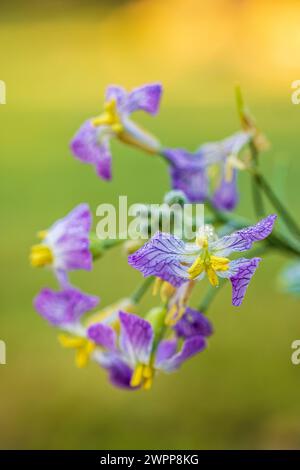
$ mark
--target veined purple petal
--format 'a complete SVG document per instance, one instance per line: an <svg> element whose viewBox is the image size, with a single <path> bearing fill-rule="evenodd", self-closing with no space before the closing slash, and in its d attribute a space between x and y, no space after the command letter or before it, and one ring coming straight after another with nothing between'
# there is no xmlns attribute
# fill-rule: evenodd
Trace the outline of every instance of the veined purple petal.
<svg viewBox="0 0 300 470"><path fill-rule="evenodd" d="M219 187L216 190L213 196L212 201L214 205L218 210L222 210L231 211L235 208L238 202L239 198L237 187L237 172L235 169L232 179L228 182L223 174Z"/></svg>
<svg viewBox="0 0 300 470"><path fill-rule="evenodd" d="M148 364L150 359L150 355L152 350L153 340L153 330L150 323L137 315L126 313L121 311L119 315L121 327L119 342L119 346L122 352L128 360L130 364L134 367L137 363Z"/></svg>
<svg viewBox="0 0 300 470"><path fill-rule="evenodd" d="M216 142L211 142L203 144L197 151L197 152L205 161L207 165L211 165L220 163L223 164L229 155L238 155L244 146L249 142L251 138L251 134L246 132L237 132L231 136L220 141Z"/></svg>
<svg viewBox="0 0 300 470"><path fill-rule="evenodd" d="M183 149L165 149L163 153L170 163L170 173L172 180L172 188L175 189L182 190L188 198L190 202L202 202L207 198L208 192L208 180L205 162L201 155L189 153Z"/></svg>
<svg viewBox="0 0 300 470"><path fill-rule="evenodd" d="M277 217L276 215L270 215L263 219L255 225L240 230L231 234L232 235L225 236L214 242L210 243L209 247L211 252L220 256L226 256L232 252L240 251L245 251L251 248L253 243L264 239L272 232L273 226Z"/></svg>
<svg viewBox="0 0 300 470"><path fill-rule="evenodd" d="M213 332L213 328L211 323L205 315L200 312L189 307L187 307L184 314L174 327L174 329L178 337L188 338L195 336L202 336L206 337L211 335Z"/></svg>
<svg viewBox="0 0 300 470"><path fill-rule="evenodd" d="M92 256L89 249L89 233L92 221L91 213L87 204L80 204L65 217L57 221L47 232L46 238L43 241L44 244L48 245L53 253L54 257L53 265L56 270L60 270L67 271L79 269L92 270Z"/></svg>
<svg viewBox="0 0 300 470"><path fill-rule="evenodd" d="M111 155L109 145L109 140L111 136L111 132L104 126L94 126L90 120L87 120L80 128L72 140L70 146L72 152L75 157L84 163L92 164L95 168L98 176L106 180L111 180Z"/></svg>
<svg viewBox="0 0 300 470"><path fill-rule="evenodd" d="M153 83L139 87L134 89L129 93L127 97L126 108L126 113L131 113L138 110L142 110L153 115L157 113L159 109L160 101L162 93L162 88L161 84L157 83Z"/></svg>
<svg viewBox="0 0 300 470"><path fill-rule="evenodd" d="M185 243L180 239L170 234L161 232L157 232L149 241L133 254L128 257L128 261L131 266L143 273L145 277L152 275L159 277L169 282L176 287L180 286L184 282L188 279L187 273L181 263L186 258Z"/></svg>
<svg viewBox="0 0 300 470"><path fill-rule="evenodd" d="M253 258L251 259L241 258L231 262L229 268L231 270L233 269L237 271L230 279L232 286L232 304L235 306L240 306L243 300L249 283L257 268L261 258Z"/></svg>
<svg viewBox="0 0 300 470"><path fill-rule="evenodd" d="M38 313L51 323L52 325L57 326L71 325L77 322L83 314L93 309L99 302L99 297L88 295L75 288L70 288L60 291L55 291L46 287L34 298L34 306Z"/></svg>
<svg viewBox="0 0 300 470"><path fill-rule="evenodd" d="M116 351L116 333L114 329L110 326L103 323L97 323L90 326L87 331L87 336L98 345L110 351Z"/></svg>
<svg viewBox="0 0 300 470"><path fill-rule="evenodd" d="M206 339L202 336L194 336L185 340L181 350L172 356L167 359L158 361L156 359L156 368L161 369L167 372L171 372L179 368L181 364L194 355L204 350L206 346Z"/></svg>

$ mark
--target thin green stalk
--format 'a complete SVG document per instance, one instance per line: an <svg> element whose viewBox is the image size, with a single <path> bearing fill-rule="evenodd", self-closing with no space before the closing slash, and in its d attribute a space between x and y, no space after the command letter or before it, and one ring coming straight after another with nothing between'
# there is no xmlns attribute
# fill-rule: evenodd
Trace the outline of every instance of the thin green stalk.
<svg viewBox="0 0 300 470"><path fill-rule="evenodd" d="M254 180L259 187L263 190L265 194L268 198L271 203L278 212L289 228L291 232L295 234L299 239L300 235L300 228L294 219L287 209L282 203L273 190L262 174L254 170L253 177L254 175Z"/></svg>
<svg viewBox="0 0 300 470"><path fill-rule="evenodd" d="M99 258L108 250L124 242L124 240L117 239L113 239L113 240L109 239L103 240L99 239L95 233L91 233L90 236L90 250L92 254L94 260L98 259Z"/></svg>
<svg viewBox="0 0 300 470"><path fill-rule="evenodd" d="M143 280L143 281L140 285L131 296L130 298L133 304L138 304L141 299L153 282L154 280L154 276L150 276Z"/></svg>
<svg viewBox="0 0 300 470"><path fill-rule="evenodd" d="M265 214L264 206L263 201L261 189L258 185L256 181L256 172L253 176L252 185L252 193L254 206L256 215L260 218L264 216ZM258 170L259 162L259 154L257 149L252 140L250 144L250 149L252 160L253 161L255 170Z"/></svg>

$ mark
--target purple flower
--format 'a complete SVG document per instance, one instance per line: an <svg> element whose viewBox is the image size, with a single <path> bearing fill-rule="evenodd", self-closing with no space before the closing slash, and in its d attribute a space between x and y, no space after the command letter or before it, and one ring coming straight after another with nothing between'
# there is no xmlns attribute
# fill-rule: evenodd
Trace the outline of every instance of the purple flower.
<svg viewBox="0 0 300 470"><path fill-rule="evenodd" d="M49 288L45 288L34 298L34 306L38 313L54 326L69 330L77 326L82 315L96 307L99 302L99 298L95 296L89 295L84 293L79 290L72 287L69 287L60 291L55 291Z"/></svg>
<svg viewBox="0 0 300 470"><path fill-rule="evenodd" d="M172 188L178 190L182 190L188 198L190 202L204 202L208 194L208 181L206 161L201 154L196 153L194 154L188 152L183 149L164 149L163 154L170 164L170 173L172 181Z"/></svg>
<svg viewBox="0 0 300 470"><path fill-rule="evenodd" d="M32 266L39 267L49 265L54 269L60 280L66 272L79 269L92 270L92 256L89 249L89 233L91 226L91 214L87 204L80 204L65 217L59 220L47 230L39 233L41 239L41 243L32 247L30 258Z"/></svg>
<svg viewBox="0 0 300 470"><path fill-rule="evenodd" d="M225 176L223 170L223 175L220 184L214 193L212 200L213 205L219 210L222 211L222 210L231 211L235 208L238 202L239 198L237 186L237 172L236 168L233 172L232 178L228 181Z"/></svg>
<svg viewBox="0 0 300 470"><path fill-rule="evenodd" d="M247 287L258 265L260 258L246 259L242 258L231 261L227 256L233 252L242 252L250 249L253 243L265 239L271 232L277 215L270 215L256 224L215 240L215 235L205 228L200 231L195 243L186 243L171 234L158 232L144 246L128 257L129 264L140 271L146 276L154 275L168 282L177 287L189 280L201 280L206 274L212 286L218 286L218 278L229 278L232 284L232 304L238 306L242 303Z"/></svg>
<svg viewBox="0 0 300 470"><path fill-rule="evenodd" d="M219 142L203 144L195 153L190 153L183 149L164 149L163 154L170 164L170 171L173 189L178 189L183 191L191 202L204 202L207 198L209 194L209 173L210 167L215 167L218 169L219 179L212 197L212 201L219 210L232 210L236 205L238 201L238 195L236 183L236 170L245 168L243 162L238 159L238 155L245 146L251 140L251 134L246 132L239 132Z"/></svg>
<svg viewBox="0 0 300 470"><path fill-rule="evenodd" d="M155 335L151 323L144 319L132 314L121 312L119 313L120 325L120 333L118 334L111 326L102 323L94 324L88 328L87 335L88 338L103 349L94 354L94 357L102 367L108 370L110 379L113 384L120 387L131 389L135 389L139 388L148 389L151 387L155 371L159 370L170 372L178 369L183 362L205 348L206 344L205 338L201 335L197 335L184 339L181 349L177 339L167 340L160 341L157 349L155 346Z"/></svg>
<svg viewBox="0 0 300 470"><path fill-rule="evenodd" d="M212 335L213 329L211 323L206 316L202 313L194 309L187 307L184 314L174 327L174 329L178 337L187 338L199 335L205 337Z"/></svg>
<svg viewBox="0 0 300 470"><path fill-rule="evenodd" d="M208 166L217 166L219 170L219 183L217 183L215 191L212 197L212 201L216 208L220 210L226 210L230 211L234 209L238 203L237 176L237 171L245 168L243 162L237 158L241 151L251 140L251 133L247 132L238 132L220 142L204 144L198 151L207 162Z"/></svg>
<svg viewBox="0 0 300 470"><path fill-rule="evenodd" d="M94 165L98 176L106 180L110 180L112 176L111 165L110 140L113 138L117 138L125 143L139 147L151 153L155 153L159 150L160 145L156 138L152 136L131 120L130 116L134 111L142 110L150 114L154 115L158 112L162 90L161 84L155 83L142 86L132 90L131 92L126 92L122 87L113 85L107 88L104 106L104 111L100 116L87 120L78 131L71 142L71 149L74 156L83 162Z"/></svg>

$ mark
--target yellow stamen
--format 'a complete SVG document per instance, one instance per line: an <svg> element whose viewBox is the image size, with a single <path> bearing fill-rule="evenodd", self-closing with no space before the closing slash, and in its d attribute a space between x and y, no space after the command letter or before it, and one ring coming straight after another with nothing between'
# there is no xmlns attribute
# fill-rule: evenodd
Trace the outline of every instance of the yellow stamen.
<svg viewBox="0 0 300 470"><path fill-rule="evenodd" d="M153 378L154 372L152 367L148 365L138 364L135 369L132 376L130 384L133 387L137 387L141 386L144 390L149 390L151 387L153 380Z"/></svg>
<svg viewBox="0 0 300 470"><path fill-rule="evenodd" d="M182 317L185 311L186 307L186 305L179 306L176 304L174 304L168 312L165 319L165 324L168 326L174 326Z"/></svg>
<svg viewBox="0 0 300 470"><path fill-rule="evenodd" d="M153 370L149 365L145 365L143 369L143 377L147 379L151 378L153 375Z"/></svg>
<svg viewBox="0 0 300 470"><path fill-rule="evenodd" d="M87 340L85 345L77 350L75 358L75 363L78 368L82 368L86 366L89 360L91 355L95 348L95 344L90 341Z"/></svg>
<svg viewBox="0 0 300 470"><path fill-rule="evenodd" d="M78 368L81 368L87 365L88 361L96 346L93 342L85 338L81 338L73 336L66 335L61 333L58 338L61 345L66 348L72 349L76 349L75 363Z"/></svg>
<svg viewBox="0 0 300 470"><path fill-rule="evenodd" d="M205 269L204 263L202 257L200 256L198 257L197 257L193 264L192 264L188 270L189 276L190 274L190 279L194 279L200 275Z"/></svg>
<svg viewBox="0 0 300 470"><path fill-rule="evenodd" d="M105 125L110 126L114 132L118 134L122 132L123 132L123 126L120 118L118 113L116 100L114 99L109 101L104 104L104 112L100 115L98 117L94 118L92 122L94 126L99 127L97 126Z"/></svg>
<svg viewBox="0 0 300 470"><path fill-rule="evenodd" d="M227 271L229 266L228 266L230 261L228 258L213 256L215 255L211 255L210 258L211 263L211 267L216 271Z"/></svg>
<svg viewBox="0 0 300 470"><path fill-rule="evenodd" d="M146 391L149 390L151 387L153 382L153 378L151 377L147 379L146 379L143 384L142 388L144 388L142 389Z"/></svg>
<svg viewBox="0 0 300 470"><path fill-rule="evenodd" d="M53 262L53 255L50 249L47 245L41 244L36 244L38 245L34 245L31 249L30 258L30 262L33 267L39 267L44 266Z"/></svg>
<svg viewBox="0 0 300 470"><path fill-rule="evenodd" d="M79 348L83 346L84 346L85 340L86 342L85 338L81 338L64 334L60 334L58 337L58 339L62 347L67 348L76 349L74 348Z"/></svg>
<svg viewBox="0 0 300 470"><path fill-rule="evenodd" d="M130 384L132 387L136 387L141 385L143 377L143 367L145 367L141 364L138 364L135 369L131 379Z"/></svg>
<svg viewBox="0 0 300 470"><path fill-rule="evenodd" d="M218 276L217 275L214 269L213 269L210 264L206 269L207 274L209 281L213 287L217 287L219 284Z"/></svg>
<svg viewBox="0 0 300 470"><path fill-rule="evenodd" d="M195 279L204 271L206 272L210 283L214 286L218 286L219 283L218 278L216 271L227 271L228 269L230 260L227 258L219 257L209 254L207 251L204 255L198 257L191 266L188 270L189 276L190 274L190 279Z"/></svg>
<svg viewBox="0 0 300 470"><path fill-rule="evenodd" d="M156 277L156 279L155 279L152 291L152 295L155 296L157 295L163 282L161 278Z"/></svg>
<svg viewBox="0 0 300 470"><path fill-rule="evenodd" d="M167 300L169 300L175 292L176 290L177 289L168 282L166 281L162 284L160 292L161 299L163 303L167 302Z"/></svg>

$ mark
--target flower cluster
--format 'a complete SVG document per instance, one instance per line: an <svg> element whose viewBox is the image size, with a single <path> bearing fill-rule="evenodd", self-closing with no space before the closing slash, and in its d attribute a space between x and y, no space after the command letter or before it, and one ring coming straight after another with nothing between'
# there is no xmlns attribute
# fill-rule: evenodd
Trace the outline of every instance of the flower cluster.
<svg viewBox="0 0 300 470"><path fill-rule="evenodd" d="M230 281L232 288L232 304L237 307L242 304L249 283L261 260L252 250L253 243L260 242L260 252L279 246L292 249L283 239L272 235L276 215L266 215L254 224L229 214L236 206L239 198L237 186L238 172L256 170L257 156L262 136L247 113L239 95L238 101L242 130L219 142L202 144L195 153L179 148L164 148L156 137L145 130L131 118L132 113L141 110L154 116L158 111L162 93L161 84L147 84L128 92L119 86L109 86L106 93L103 113L87 120L80 128L71 141L71 151L76 158L95 167L98 176L108 181L112 178L110 139L117 139L123 143L163 158L170 170L172 191L165 196L165 201L174 200L207 203L210 210L209 223L199 226L194 241L187 241L170 232L159 231L145 242L134 243L130 249L128 264L139 271L146 278L133 294L103 309L98 310L99 298L81 291L70 282L69 273L75 269L92 270L93 264L107 249L120 241L105 244L105 240L98 240L92 229L92 216L87 204L81 204L46 230L38 233L40 242L32 247L30 258L33 267L50 267L58 281L59 291L44 287L34 300L36 311L53 326L60 330L59 340L62 346L76 350L76 366L82 367L92 360L106 370L113 385L130 390L149 389L157 372L174 372L188 359L204 350L214 329L205 314L211 298L212 289L216 292L219 285ZM206 276L210 291L197 308L191 305L192 293L199 281L203 283ZM157 304L148 312L140 314L138 304L151 283ZM299 292L299 263L284 273L291 290ZM250 258L238 257L234 254L250 251ZM251 149L256 151L254 159ZM291 288L291 279L295 281Z"/></svg>

